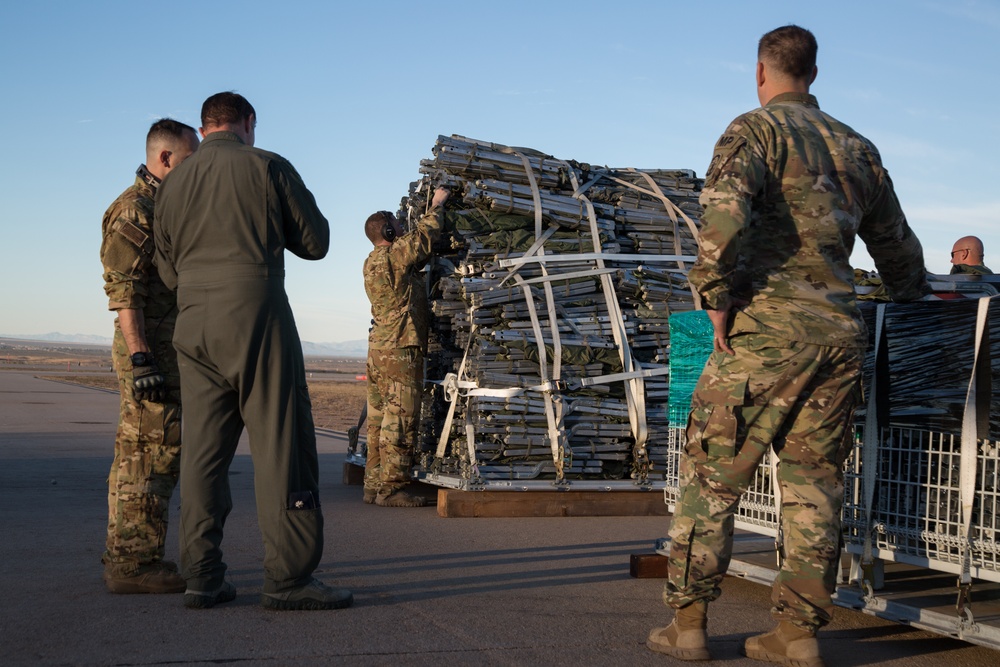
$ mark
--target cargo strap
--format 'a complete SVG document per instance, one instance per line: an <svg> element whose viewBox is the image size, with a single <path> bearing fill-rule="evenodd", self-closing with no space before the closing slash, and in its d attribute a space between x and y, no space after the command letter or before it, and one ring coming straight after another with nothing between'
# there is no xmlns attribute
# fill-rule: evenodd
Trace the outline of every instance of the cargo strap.
<svg viewBox="0 0 1000 667"><path fill-rule="evenodd" d="M980 297L978 301L973 369L967 390L962 423L959 480L959 495L962 514L962 523L959 535L961 542L960 574L958 582L959 591L956 606L958 614L971 618L969 591L971 586L972 516L976 490L976 474L979 441L989 434L989 414L992 384L989 342L989 313L990 297Z"/></svg>
<svg viewBox="0 0 1000 667"><path fill-rule="evenodd" d="M477 327L474 323L470 329L468 341L457 374L448 374L443 382L445 399L449 404L448 411L440 433L438 445L435 455L439 460L445 456L450 436L454 414L458 401L458 393L457 380L463 376L474 333ZM474 446L470 449L470 464L475 466L476 461Z"/></svg>
<svg viewBox="0 0 1000 667"><path fill-rule="evenodd" d="M542 393L550 447L556 472L556 481L562 481L564 475L562 437L560 428L561 424L556 417L554 387L558 385L561 357L561 341L558 331L558 323L555 316L550 282L546 282L546 301L549 308L549 321L553 343L553 369L552 378L556 381L555 385L547 380L548 374L547 353L530 286L518 275L514 275L515 280L524 292L530 319L538 347L539 375L544 389L539 389Z"/></svg>
<svg viewBox="0 0 1000 667"><path fill-rule="evenodd" d="M694 261L697 257L689 255L622 254L617 253L591 252L593 253L570 253L559 255L550 255L542 257L526 254L521 257L500 259L498 264L502 267L516 267L524 264L545 262L550 263L568 263L593 260L617 262L645 262L649 263Z"/></svg>
<svg viewBox="0 0 1000 667"><path fill-rule="evenodd" d="M562 482L564 478L563 435L561 428L561 418L562 412L560 398L551 390L543 390L542 394L548 430L548 435L557 481ZM545 303L553 344L552 379L558 383L561 376L561 365L562 349L554 297L551 282L544 282ZM514 279L524 292L538 348L540 376L544 385L547 381L548 373L547 353L530 286L526 285L521 277L515 274ZM543 240L543 222L541 196L532 166L528 157L513 149L513 154L521 160L532 192L536 240ZM536 251L538 255L545 255L544 244L536 242L532 247L538 246ZM548 274L547 266L543 262L540 266L544 277Z"/></svg>
<svg viewBox="0 0 1000 667"><path fill-rule="evenodd" d="M888 356L886 340L885 321L886 303L879 303L876 309L876 324L874 352L875 362L867 398L861 463L865 521L864 526L864 541L861 565L863 573L862 585L870 592L874 585L873 562L874 510L873 503L875 486L878 470L878 454L881 428L880 417L885 392L879 384L887 375L887 364Z"/></svg>
<svg viewBox="0 0 1000 667"><path fill-rule="evenodd" d="M784 558L784 535L782 523L782 489L778 475L779 471L779 458L772 448L769 451L769 462L771 491L774 498L775 508L775 520L777 528L775 536L775 552L777 569L781 570Z"/></svg>
<svg viewBox="0 0 1000 667"><path fill-rule="evenodd" d="M520 387L496 388L481 387L474 381L460 379L456 373L448 373L442 381L429 381L429 383L441 385L445 391L446 399L450 402L453 396L470 397L512 398L531 392L574 390L601 384L624 381L631 379L669 375L669 367L657 367L638 370L628 373L619 373L593 377L575 378L558 382L551 381L536 385Z"/></svg>
<svg viewBox="0 0 1000 667"><path fill-rule="evenodd" d="M624 386L631 430L635 441L634 452L636 462L642 465L649 459L645 444L648 438L648 429L646 421L645 388L641 376L624 381ZM628 343L624 322L624 317L610 275L605 273L600 275L600 282L603 290L613 335L622 365L623 372L630 373L634 370L635 362ZM571 184L574 189L573 197L582 202L586 209L590 226L595 253L604 254L598 245L600 237L595 211L592 202L585 195L586 190L599 180L599 177L593 178L581 189L575 171L566 164ZM604 257L596 257L595 261L598 269L605 269Z"/></svg>

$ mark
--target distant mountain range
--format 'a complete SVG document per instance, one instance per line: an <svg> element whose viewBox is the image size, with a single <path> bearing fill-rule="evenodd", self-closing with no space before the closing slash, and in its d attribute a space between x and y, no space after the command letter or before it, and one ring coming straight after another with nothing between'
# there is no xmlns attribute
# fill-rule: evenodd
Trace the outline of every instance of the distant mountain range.
<svg viewBox="0 0 1000 667"><path fill-rule="evenodd" d="M327 356L366 359L367 355L368 343L366 339L333 343L314 343L307 341L302 341L303 353L306 356Z"/></svg>
<svg viewBox="0 0 1000 667"><path fill-rule="evenodd" d="M367 340L355 340L335 343L314 343L302 340L303 352L305 356L359 358L364 359L367 355ZM113 338L102 336L79 334L66 334L54 332L43 334L10 334L0 333L0 339L9 339L65 343L82 345L111 346Z"/></svg>

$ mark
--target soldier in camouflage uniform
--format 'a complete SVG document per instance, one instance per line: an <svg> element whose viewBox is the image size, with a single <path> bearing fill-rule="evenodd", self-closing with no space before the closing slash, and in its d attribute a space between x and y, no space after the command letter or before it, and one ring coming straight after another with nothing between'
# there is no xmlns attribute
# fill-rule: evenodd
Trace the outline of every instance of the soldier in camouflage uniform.
<svg viewBox="0 0 1000 667"><path fill-rule="evenodd" d="M952 266L950 274L989 275L993 275L992 271L984 265L984 247L982 241L976 236L965 236L956 241L950 254Z"/></svg>
<svg viewBox="0 0 1000 667"><path fill-rule="evenodd" d="M808 89L815 77L816 42L810 31L787 25L761 37L756 72L761 107L734 120L717 143L700 200L704 208L698 258L689 275L714 325L714 349L694 393L680 469L680 495L670 530L671 543L664 601L677 612L671 625L651 631L646 646L684 660L708 660L707 604L721 595L719 585L730 563L735 509L763 457L772 447L778 456L785 558L772 588L772 614L779 623L773 632L746 640L745 653L752 658L805 667L823 665L814 633L830 620L840 546L840 519L843 496L842 466L852 447L851 417L860 396L860 372L868 336L856 305L849 259L856 235L862 238L894 300L916 300L928 292L921 246L909 227L873 144L822 111Z"/></svg>
<svg viewBox="0 0 1000 667"><path fill-rule="evenodd" d="M423 360L426 349L429 311L425 288L418 274L431 255L432 247L442 231L443 205L449 194L447 190L439 189L434 192L431 211L421 218L413 231L405 235L393 215L382 210L366 220L366 234L375 246L365 262L363 271L366 292L371 303L372 320L367 365L368 419L367 455L364 484L364 502L391 507L412 507L425 505L427 500L403 490L409 484L423 382Z"/></svg>
<svg viewBox="0 0 1000 667"><path fill-rule="evenodd" d="M116 312L112 355L120 386L120 414L114 458L109 477L109 514L106 549L103 556L105 585L112 593L173 593L185 590L175 564L163 561L169 501L178 478L181 437L179 378L175 353L171 342L177 311L174 293L165 287L152 264L154 195L158 186L167 174L197 149L198 139L194 128L170 119L154 122L146 138L147 164L140 165L135 182L112 204L103 217L101 257L109 309Z"/></svg>

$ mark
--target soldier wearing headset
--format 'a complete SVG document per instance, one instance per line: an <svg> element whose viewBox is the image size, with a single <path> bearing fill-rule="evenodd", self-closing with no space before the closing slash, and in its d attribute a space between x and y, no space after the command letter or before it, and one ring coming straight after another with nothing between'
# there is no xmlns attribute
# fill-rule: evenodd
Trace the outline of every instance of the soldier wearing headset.
<svg viewBox="0 0 1000 667"><path fill-rule="evenodd" d="M367 219L364 231L374 247L364 264L364 284L371 305L372 321L367 362L368 446L364 483L364 502L385 507L418 507L426 505L426 499L406 490L410 478L422 392L424 357L426 352L429 311L425 285L420 275L443 228L443 206L449 195L449 190L438 188L434 192L430 211L420 218L413 230L405 234L395 217L387 211L376 212Z"/></svg>

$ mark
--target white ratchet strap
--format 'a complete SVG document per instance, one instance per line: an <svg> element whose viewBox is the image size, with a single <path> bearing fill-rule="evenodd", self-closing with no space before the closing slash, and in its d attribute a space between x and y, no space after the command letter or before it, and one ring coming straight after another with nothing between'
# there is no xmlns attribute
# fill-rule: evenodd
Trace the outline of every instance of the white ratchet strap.
<svg viewBox="0 0 1000 667"><path fill-rule="evenodd" d="M635 441L634 447L638 457L645 458L645 447L648 436L646 417L644 384L641 377L635 377L625 381L624 386L631 430ZM606 273L599 275L609 315L612 332L618 351L624 373L631 373L634 369L634 362L628 342L623 317L610 275ZM574 169L567 168L574 191L573 196L584 204L589 220L597 268L605 269L604 258L599 245L600 237L595 211L593 205L584 193L586 189L579 186ZM586 184L586 188L591 187L599 178L594 178Z"/></svg>
<svg viewBox="0 0 1000 667"><path fill-rule="evenodd" d="M521 257L500 259L498 264L502 267L517 267L524 264L535 263L568 263L584 261L595 261L659 263L695 261L697 257L689 255L622 254L617 253L591 252L593 253L570 253L558 255L525 255Z"/></svg>
<svg viewBox="0 0 1000 667"><path fill-rule="evenodd" d="M456 374L449 372L442 381L431 381L432 384L440 384L443 388L447 401L451 402L458 397L475 397L508 398L517 397L529 392L557 392L565 389L572 390L603 384L618 382L641 377L652 377L666 375L670 372L668 367L644 369L627 373L620 373L571 379L559 382L551 381L532 386L501 388L485 388L470 380L459 380Z"/></svg>
<svg viewBox="0 0 1000 667"><path fill-rule="evenodd" d="M552 391L543 391L543 398L551 451L557 479L563 480L563 464L560 428L561 424L553 405ZM531 164L527 157L516 150L512 153L521 159L532 193L535 224L535 235L538 254L544 255L543 223L541 196ZM561 373L561 357L562 351L555 305L555 301L550 282L545 282L543 286L546 298L546 307L553 343L552 378L558 383ZM512 272L513 279L523 288L538 346L539 365L541 378L546 384L548 374L547 353L530 286L524 284L521 277ZM547 268L543 262L541 266L543 276L547 274ZM546 238L554 232L548 232Z"/></svg>
<svg viewBox="0 0 1000 667"><path fill-rule="evenodd" d="M962 544L960 584L966 585L971 583L971 526L976 487L976 472L978 453L978 442L988 429L988 392L990 388L989 338L987 334L990 297L980 297L978 301L978 306L975 337L975 350L973 368L966 396L961 433L961 446L959 478L960 482L959 494L962 513L962 525L960 536ZM977 408L987 407L985 414Z"/></svg>
<svg viewBox="0 0 1000 667"><path fill-rule="evenodd" d="M554 226L545 230L541 235L536 237L536 241L532 245L524 254L523 257L532 257L537 256L538 251L543 248L544 244L559 228ZM506 260L500 260L499 265L504 268L513 267L508 273L500 282L501 286L505 284L507 280L511 279L521 266L528 262L523 262L516 264L505 264Z"/></svg>
<svg viewBox="0 0 1000 667"><path fill-rule="evenodd" d="M439 459L444 458L449 440L455 411L458 401L459 394L458 389L458 380L463 375L476 326L473 324L470 330L467 345L457 374L447 374L445 380L441 382L443 386L445 398L449 405L447 414L439 436L439 441L435 455ZM475 465L475 456L470 461Z"/></svg>

